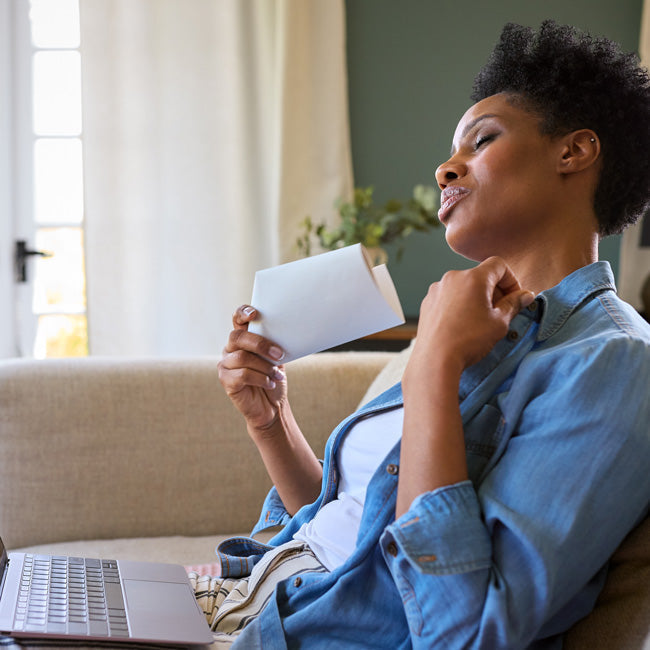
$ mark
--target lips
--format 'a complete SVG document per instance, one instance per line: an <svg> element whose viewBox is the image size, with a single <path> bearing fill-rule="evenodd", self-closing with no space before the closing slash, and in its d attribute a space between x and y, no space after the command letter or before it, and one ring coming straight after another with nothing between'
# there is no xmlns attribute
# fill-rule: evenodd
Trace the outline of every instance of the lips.
<svg viewBox="0 0 650 650"><path fill-rule="evenodd" d="M441 192L441 206L438 212L438 217L441 222L444 223L451 211L459 201L460 201L465 197L470 194L470 190L463 187L454 186L452 187L448 186Z"/></svg>

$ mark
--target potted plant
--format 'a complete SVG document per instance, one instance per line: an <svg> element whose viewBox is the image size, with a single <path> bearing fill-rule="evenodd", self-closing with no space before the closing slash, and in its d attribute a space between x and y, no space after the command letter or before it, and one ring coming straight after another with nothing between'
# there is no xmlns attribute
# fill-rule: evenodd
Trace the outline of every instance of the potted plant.
<svg viewBox="0 0 650 650"><path fill-rule="evenodd" d="M316 226L308 215L301 224L303 230L297 241L297 248L304 257L312 254L312 245L315 239L323 250L332 250L353 244L360 243L368 248L376 263L386 262L385 244L408 237L414 231L427 231L440 225L437 217L438 193L434 187L423 185L415 185L412 198L406 201L391 199L383 205L376 205L373 200L373 187L355 188L353 200L349 202L339 200L335 205L341 218L339 225L330 229L323 223ZM397 261L401 258L403 251L403 244L397 248Z"/></svg>

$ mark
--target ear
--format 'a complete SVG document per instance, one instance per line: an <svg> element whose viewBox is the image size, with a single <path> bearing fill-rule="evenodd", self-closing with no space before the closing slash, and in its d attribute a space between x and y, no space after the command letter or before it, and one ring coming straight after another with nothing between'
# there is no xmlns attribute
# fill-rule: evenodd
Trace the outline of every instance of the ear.
<svg viewBox="0 0 650 650"><path fill-rule="evenodd" d="M595 164L599 158L600 150L600 142L598 137L595 132L589 129L581 129L570 133L564 136L560 139L561 145L561 155L558 161L558 171L563 174L567 174L579 172L584 170Z"/></svg>

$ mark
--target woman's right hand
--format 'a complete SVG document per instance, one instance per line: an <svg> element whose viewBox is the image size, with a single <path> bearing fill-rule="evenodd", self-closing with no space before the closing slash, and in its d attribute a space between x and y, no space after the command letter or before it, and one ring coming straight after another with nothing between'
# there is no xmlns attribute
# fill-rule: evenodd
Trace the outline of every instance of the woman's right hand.
<svg viewBox="0 0 650 650"><path fill-rule="evenodd" d="M272 341L248 331L248 324L259 315L252 306L244 305L237 309L233 316L233 327L219 363L219 378L231 400L247 421L248 432L256 445L271 479L287 511L292 515L306 504L315 501L320 491L322 476L322 467L296 422L287 399L287 383L283 365L278 365L285 353Z"/></svg>
<svg viewBox="0 0 650 650"><path fill-rule="evenodd" d="M241 305L233 315L233 329L230 333L221 360L218 365L219 378L227 394L238 410L244 415L251 433L268 431L278 422L281 403L287 400L287 384L283 366L279 364L284 354L282 349L267 339L248 331L248 324L258 316L258 312L250 305Z"/></svg>

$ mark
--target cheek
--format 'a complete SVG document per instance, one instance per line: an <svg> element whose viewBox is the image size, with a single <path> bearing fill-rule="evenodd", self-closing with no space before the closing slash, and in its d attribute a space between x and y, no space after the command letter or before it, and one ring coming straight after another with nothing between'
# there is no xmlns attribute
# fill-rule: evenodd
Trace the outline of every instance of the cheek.
<svg viewBox="0 0 650 650"><path fill-rule="evenodd" d="M475 171L482 188L488 186L494 190L506 185L510 187L515 186L530 176L539 165L537 161L538 150L531 151L521 146L498 146L498 140L490 150L486 150L486 154L481 160Z"/></svg>

